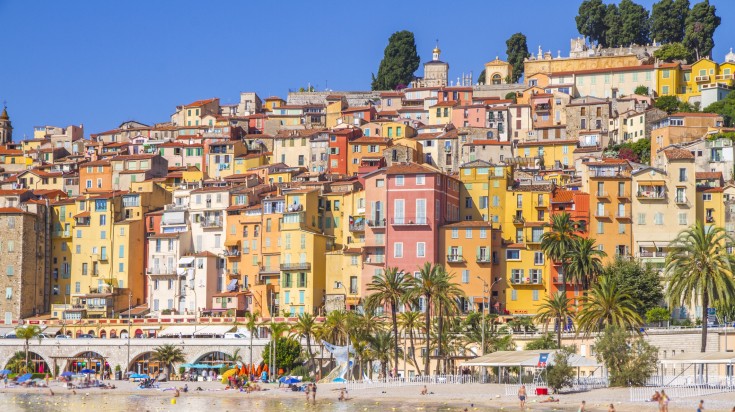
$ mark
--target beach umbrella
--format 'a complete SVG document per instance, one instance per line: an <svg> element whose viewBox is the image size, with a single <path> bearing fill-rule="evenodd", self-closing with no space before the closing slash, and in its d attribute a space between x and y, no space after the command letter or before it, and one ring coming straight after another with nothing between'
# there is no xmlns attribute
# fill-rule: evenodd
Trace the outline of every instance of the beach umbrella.
<svg viewBox="0 0 735 412"><path fill-rule="evenodd" d="M0 370L0 375L6 375L12 373L12 371L8 369L2 369L4 370Z"/></svg>
<svg viewBox="0 0 735 412"><path fill-rule="evenodd" d="M79 372L82 374L92 374L97 373L93 370L89 369L83 369Z"/></svg>
<svg viewBox="0 0 735 412"><path fill-rule="evenodd" d="M280 382L287 385L301 382L301 380L295 377L283 377L278 381Z"/></svg>
<svg viewBox="0 0 735 412"><path fill-rule="evenodd" d="M65 377L70 377L74 374L73 373L69 371L66 371L62 373L61 372L60 376Z"/></svg>

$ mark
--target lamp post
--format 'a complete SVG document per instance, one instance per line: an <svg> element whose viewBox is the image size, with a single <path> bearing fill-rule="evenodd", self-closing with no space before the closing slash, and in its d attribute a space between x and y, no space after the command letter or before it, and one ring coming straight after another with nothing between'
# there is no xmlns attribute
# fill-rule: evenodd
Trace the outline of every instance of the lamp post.
<svg viewBox="0 0 735 412"><path fill-rule="evenodd" d="M129 371L130 363L130 349L131 329L132 325L131 320L132 296L132 292L129 292L129 301L128 318L128 322L127 345L127 356L126 371Z"/></svg>

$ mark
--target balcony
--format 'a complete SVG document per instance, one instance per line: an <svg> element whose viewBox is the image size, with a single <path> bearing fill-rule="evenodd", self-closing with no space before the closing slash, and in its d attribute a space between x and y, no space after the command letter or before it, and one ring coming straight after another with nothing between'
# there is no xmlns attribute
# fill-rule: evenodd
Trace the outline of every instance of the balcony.
<svg viewBox="0 0 735 412"><path fill-rule="evenodd" d="M309 270L311 269L311 263L307 262L302 262L300 263L284 263L280 264L280 270L285 271Z"/></svg>
<svg viewBox="0 0 735 412"><path fill-rule="evenodd" d="M513 217L513 223L517 225L521 225L525 223L526 220L525 219L523 216L519 216L517 215Z"/></svg>
<svg viewBox="0 0 735 412"><path fill-rule="evenodd" d="M271 267L261 266L259 270L259 274L263 275L274 274L279 274L280 272L280 268L278 267Z"/></svg>
<svg viewBox="0 0 735 412"><path fill-rule="evenodd" d="M610 213L603 210L598 210L594 212L594 217L598 219L609 219L611 218Z"/></svg>
<svg viewBox="0 0 735 412"><path fill-rule="evenodd" d="M368 255L365 260L365 264L370 264L381 265L385 263L385 256L383 255Z"/></svg>
<svg viewBox="0 0 735 412"><path fill-rule="evenodd" d="M631 220L632 218L631 213L626 211L622 213L616 213L616 219L623 220Z"/></svg>
<svg viewBox="0 0 735 412"><path fill-rule="evenodd" d="M714 223L715 221L714 217L712 216L706 216L705 221L706 219L706 223Z"/></svg>
<svg viewBox="0 0 735 412"><path fill-rule="evenodd" d="M89 217L81 217L76 219L76 225L79 226L89 226L91 222L91 218Z"/></svg>
<svg viewBox="0 0 735 412"><path fill-rule="evenodd" d="M370 227L376 229L385 229L387 220L384 218L380 218L380 217L373 220L368 220L367 223L368 227Z"/></svg>
<svg viewBox="0 0 735 412"><path fill-rule="evenodd" d="M617 197L620 200L630 200L631 196L629 192L618 192Z"/></svg>
<svg viewBox="0 0 735 412"><path fill-rule="evenodd" d="M428 219L425 217L395 217L391 219L391 225L404 226L411 226L428 225Z"/></svg>
<svg viewBox="0 0 735 412"><path fill-rule="evenodd" d="M465 261L464 257L462 255L456 254L449 254L451 255L447 255L447 262L450 263L464 263Z"/></svg>
<svg viewBox="0 0 735 412"><path fill-rule="evenodd" d="M541 277L533 278L528 278L511 277L511 284L518 285L539 285L543 284L542 278Z"/></svg>
<svg viewBox="0 0 735 412"><path fill-rule="evenodd" d="M715 76L715 80L718 81L733 80L735 77L735 75L731 74L721 74Z"/></svg>
<svg viewBox="0 0 735 412"><path fill-rule="evenodd" d="M537 202L539 203L535 205L535 208L540 209L546 209L548 206L549 205L545 203L547 202L540 201L542 202Z"/></svg>
<svg viewBox="0 0 735 412"><path fill-rule="evenodd" d="M203 219L200 221L202 228L222 228L222 219L220 218L206 218L208 219Z"/></svg>
<svg viewBox="0 0 735 412"><path fill-rule="evenodd" d="M664 191L639 191L636 195L636 197L640 200L665 200L667 199L666 192Z"/></svg>
<svg viewBox="0 0 735 412"><path fill-rule="evenodd" d="M667 253L663 251L639 251L638 256L638 257L645 258L665 258Z"/></svg>
<svg viewBox="0 0 735 412"><path fill-rule="evenodd" d="M608 192L604 191L598 191L597 190L596 195L599 199L610 199L610 195Z"/></svg>
<svg viewBox="0 0 735 412"><path fill-rule="evenodd" d="M541 237L539 236L537 237L533 237L529 238L526 242L528 244L540 244L541 242Z"/></svg>
<svg viewBox="0 0 735 412"><path fill-rule="evenodd" d="M71 231L69 230L58 230L53 232L53 237L62 238L67 238L71 237Z"/></svg>
<svg viewBox="0 0 735 412"><path fill-rule="evenodd" d="M226 249L223 253L226 257L231 258L239 257L240 255L240 250L235 248L228 248L230 249Z"/></svg>
<svg viewBox="0 0 735 412"><path fill-rule="evenodd" d="M675 198L675 202L677 205L684 206L688 206L691 204L687 201L689 200L685 197L676 196Z"/></svg>
<svg viewBox="0 0 735 412"><path fill-rule="evenodd" d="M364 218L359 220L354 220L352 221L354 222L349 224L349 230L352 232L363 232L365 229L365 222Z"/></svg>
<svg viewBox="0 0 735 412"><path fill-rule="evenodd" d="M481 254L476 257L476 262L479 263L491 263L492 259L490 255L485 255Z"/></svg>
<svg viewBox="0 0 735 412"><path fill-rule="evenodd" d="M700 83L705 83L710 81L710 76L706 75L704 76L696 76L695 78L695 82Z"/></svg>

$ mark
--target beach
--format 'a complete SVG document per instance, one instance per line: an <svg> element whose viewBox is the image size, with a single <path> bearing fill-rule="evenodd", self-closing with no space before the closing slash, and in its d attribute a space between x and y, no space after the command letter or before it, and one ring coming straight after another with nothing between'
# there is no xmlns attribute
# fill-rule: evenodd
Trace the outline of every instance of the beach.
<svg viewBox="0 0 735 412"><path fill-rule="evenodd" d="M429 395L420 395L421 386L411 386L355 390L348 394L350 401L338 402L340 384L319 384L316 403L306 403L304 393L291 391L273 384L262 385L266 390L247 394L243 392L228 390L219 382L189 382L189 391L175 398L172 388L183 387L184 382L161 383L159 389L138 389L136 383L124 381L112 381L118 389L77 389L75 394L57 382L51 382L50 388L0 388L0 401L4 406L4 412L50 410L103 410L107 412L127 411L172 410L202 410L233 411L247 406L252 410L284 411L299 410L344 411L354 410L391 411L464 411L481 411L520 410L517 398L513 396L504 396L503 384L443 384L427 385ZM628 388L609 388L577 393L559 395L560 403L539 403L544 397L529 395L526 411L576 411L581 401L585 399L589 411L607 411L608 404L613 403L617 411L632 412L657 411L657 405L650 402L630 402ZM735 403L735 392L703 396L708 411L730 411ZM698 402L698 398L671 399L669 411L674 412L694 411ZM54 391L55 395L51 397L49 389Z"/></svg>

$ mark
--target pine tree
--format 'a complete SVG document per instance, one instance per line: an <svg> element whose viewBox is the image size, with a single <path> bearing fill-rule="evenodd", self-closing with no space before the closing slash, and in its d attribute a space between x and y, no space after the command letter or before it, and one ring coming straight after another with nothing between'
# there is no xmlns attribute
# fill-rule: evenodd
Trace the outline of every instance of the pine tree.
<svg viewBox="0 0 735 412"><path fill-rule="evenodd" d="M623 35L622 28L623 22L617 5L613 4L608 4L605 11L604 20L605 27L603 47L616 47L623 44Z"/></svg>
<svg viewBox="0 0 735 412"><path fill-rule="evenodd" d="M650 30L649 19L649 13L646 8L630 0L622 0L618 7L622 24L621 36L620 40L622 45L626 46L631 44L646 45L649 41L649 34Z"/></svg>
<svg viewBox="0 0 735 412"><path fill-rule="evenodd" d="M372 80L372 90L392 90L401 85L407 86L414 78L414 72L418 69L420 61L416 48L414 33L405 30L393 33L390 37L378 70L377 77L373 73Z"/></svg>
<svg viewBox="0 0 735 412"><path fill-rule="evenodd" d="M513 66L513 72L511 78L512 83L516 83L520 78L524 71L524 60L530 56L527 45L527 40L524 34L519 32L514 34L506 41L508 61Z"/></svg>
<svg viewBox="0 0 735 412"><path fill-rule="evenodd" d="M651 29L650 38L658 42L667 43L674 43L681 42L684 37L685 22L689 12L690 5L689 0L661 0L652 5L651 20Z"/></svg>
<svg viewBox="0 0 735 412"><path fill-rule="evenodd" d="M601 0L585 0L579 5L578 14L575 19L578 31L582 35L588 38L591 43L605 44L605 36L606 32L605 19L606 7Z"/></svg>
<svg viewBox="0 0 735 412"><path fill-rule="evenodd" d="M685 33L683 41L684 45L695 54L697 59L701 58L705 56L709 56L714 46L714 34L717 28L721 23L721 18L716 15L716 6L710 5L709 0L705 0L694 5L694 6L688 14L685 25Z"/></svg>

